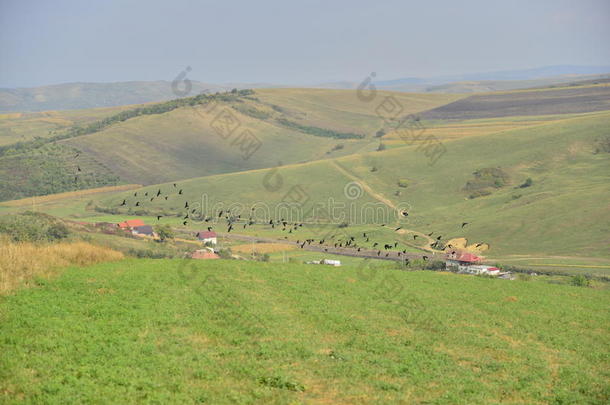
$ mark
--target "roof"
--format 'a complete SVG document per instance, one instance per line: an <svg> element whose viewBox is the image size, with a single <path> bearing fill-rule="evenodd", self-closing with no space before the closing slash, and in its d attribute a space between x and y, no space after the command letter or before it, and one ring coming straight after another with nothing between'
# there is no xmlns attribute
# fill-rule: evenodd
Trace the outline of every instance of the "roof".
<svg viewBox="0 0 610 405"><path fill-rule="evenodd" d="M130 220L127 220L118 224L119 227L123 229L128 228L132 228L145 225L143 221L139 219L134 219Z"/></svg>
<svg viewBox="0 0 610 405"><path fill-rule="evenodd" d="M137 226L133 227L133 231L134 229L137 233L146 234L152 235L154 233L153 228L152 226L148 225L144 225L140 226Z"/></svg>
<svg viewBox="0 0 610 405"><path fill-rule="evenodd" d="M477 262L481 260L481 258L471 253L466 252L462 252L457 258L458 261L464 262L468 262L472 263Z"/></svg>
<svg viewBox="0 0 610 405"><path fill-rule="evenodd" d="M197 233L197 237L201 239L210 238L216 238L217 236L216 232L210 231L201 231Z"/></svg>

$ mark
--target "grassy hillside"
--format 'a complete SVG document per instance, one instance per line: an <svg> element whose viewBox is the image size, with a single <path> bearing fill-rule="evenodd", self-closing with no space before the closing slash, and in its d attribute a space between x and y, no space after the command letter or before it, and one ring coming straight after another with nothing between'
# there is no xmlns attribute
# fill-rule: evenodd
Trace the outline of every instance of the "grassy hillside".
<svg viewBox="0 0 610 405"><path fill-rule="evenodd" d="M378 143L370 138L384 123L375 113L376 104L360 102L353 92L340 91L289 89L272 90L257 90L252 97L241 98L238 102L220 103L212 111L210 105L182 108L164 114L135 118L91 135L71 139L66 142L112 167L122 179L143 184L275 166L279 163L287 164L345 155L364 150L374 150ZM442 96L397 95L405 107L404 113L415 113L454 99ZM261 143L260 148L247 159L233 140L245 130L249 130ZM240 126L229 136L217 130L217 116L227 110ZM340 136L354 134L354 139L337 139L332 136L317 136L315 129L336 131ZM314 132L303 130L296 126L313 128ZM355 136L365 136L361 140Z"/></svg>
<svg viewBox="0 0 610 405"><path fill-rule="evenodd" d="M284 166L277 171L282 178L281 187L268 188L265 184L275 184L277 175L268 170L213 176L179 182L184 194L178 196L170 183L160 187L169 200L142 201L140 208L152 213L162 211L184 214L183 204L188 200L193 208L201 206L203 195L207 200L208 208L217 203L226 207L233 203L240 203L247 209L257 202L266 204L272 211L294 186L301 186L309 196L308 207L316 203L328 204L329 199L355 207L359 213L365 204L374 203L392 206L406 205L410 207L410 216L400 222L407 228L444 235L444 239L463 236L473 241L490 243L490 256L512 254L609 257L607 248L610 212L606 202L610 197L607 185L610 168L610 155L606 152L596 152L600 141L606 139L610 113L599 113L480 136L467 137L445 142L446 153L432 168L428 157L418 144L331 160ZM103 206L118 208L120 201L127 198L126 214L138 198L131 193L122 193L100 201ZM486 183L472 173L497 168L504 174L500 185ZM352 181L359 181L363 186L362 196L353 200L346 198L344 187ZM155 193L159 187L151 186L139 192ZM529 187L522 187L528 177L533 181ZM402 178L407 184L403 189L398 183ZM347 221L357 222L348 213ZM462 229L461 222L469 222L468 226Z"/></svg>
<svg viewBox="0 0 610 405"><path fill-rule="evenodd" d="M30 164L29 155L39 156L55 167L65 167L74 163L60 154L48 154L46 149L48 143L55 142L81 152L81 159L95 162L106 168L100 171L100 176L107 172L127 183L151 184L201 176L270 167L281 164L302 162L375 150L379 143L372 135L383 126L383 121L376 113L377 103L363 103L356 97L355 92L317 90L284 89L261 91L247 97L240 93L194 99L190 106L187 98L175 103L153 104L145 106L145 114L135 113L144 109L134 106L107 110L104 118L101 110L21 115L4 115L4 137L0 129L0 141L5 143L0 160L0 171L26 173L39 169ZM404 105L403 114L426 110L459 98L455 96L405 95L393 95ZM20 182L17 191L7 189L1 198L5 200L26 196L81 189L83 185L52 190L38 189L35 182ZM255 138L252 150L240 140L244 133ZM224 129L222 118L229 117L235 125L232 132ZM392 94L380 92L377 100ZM100 186L117 184L112 182L94 184Z"/></svg>
<svg viewBox="0 0 610 405"><path fill-rule="evenodd" d="M10 145L19 142L24 142L31 141L38 137L43 138L51 137L64 130L76 125L85 125L125 110L132 108L131 106L124 106L120 107L112 107L81 110L53 111L49 111L30 113L17 112L0 114L0 146Z"/></svg>
<svg viewBox="0 0 610 405"><path fill-rule="evenodd" d="M608 313L601 304L608 301L608 291L536 282L508 281L430 272L404 272L370 268L266 264L230 261L184 262L172 260L130 260L67 270L55 281L38 280L38 286L2 299L0 312L0 397L3 403L33 402L40 403L90 402L102 397L109 402L203 403L225 404L232 403L400 403L476 404L491 403L579 403L602 404L608 401Z"/></svg>

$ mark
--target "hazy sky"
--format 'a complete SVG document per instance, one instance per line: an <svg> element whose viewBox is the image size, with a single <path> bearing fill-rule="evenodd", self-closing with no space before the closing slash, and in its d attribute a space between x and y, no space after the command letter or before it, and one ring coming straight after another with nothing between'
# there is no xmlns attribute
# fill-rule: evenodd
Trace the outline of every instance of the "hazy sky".
<svg viewBox="0 0 610 405"><path fill-rule="evenodd" d="M223 1L154 0L140 1L0 0L0 87L20 87L80 81L99 82L138 80L171 80L187 66L193 67L189 78L209 82L261 82L303 84L330 81L359 80L375 70L378 80L408 77L527 68L559 64L610 65L610 1L606 0L406 1L339 0Z"/></svg>

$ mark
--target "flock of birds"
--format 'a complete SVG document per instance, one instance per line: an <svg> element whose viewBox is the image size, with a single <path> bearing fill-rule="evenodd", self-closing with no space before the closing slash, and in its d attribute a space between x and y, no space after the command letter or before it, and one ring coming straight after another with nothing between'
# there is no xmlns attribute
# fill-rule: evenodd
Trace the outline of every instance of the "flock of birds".
<svg viewBox="0 0 610 405"><path fill-rule="evenodd" d="M302 249L313 244L323 248L326 253L332 245L335 249L351 249L355 252L371 253L381 258L390 258L392 254L399 258L403 258L408 262L406 249L396 251L400 242L395 240L389 243L383 243L383 247L378 241L373 241L367 232L363 232L356 235L349 235L344 231L343 235L334 235L316 239L309 238L296 240L296 244ZM207 223L218 224L224 220L226 227L226 232L230 234L238 225L245 229L258 223L251 214L246 218L239 214L234 214L227 210L221 210L213 216L204 215L202 219L199 215L197 219ZM145 192L141 193L135 192L133 196L134 202L133 207L142 207L144 203L153 202L157 199L162 199L166 201L173 196L177 197L183 195L183 189L179 188L177 184L173 183L172 193L165 193L159 188L156 193ZM304 224L299 222L290 222L283 218L262 222L264 224L289 234L295 234L302 229ZM433 238L434 232L426 234L429 240L434 240L429 244L429 248L442 250L456 248L450 244L444 245L442 234ZM197 209L189 207L189 201L184 201L184 214L182 218L182 224L186 227L196 214ZM129 206L126 198L122 200L121 207ZM461 228L465 227L471 223L462 221ZM215 226L209 225L206 230L213 231ZM413 240L417 240L420 235L412 234ZM156 215L157 221L161 220L164 215ZM403 227L395 227L394 232L400 231ZM400 213L405 217L409 215L406 211ZM428 260L430 257L423 255L422 260ZM381 228L386 228L387 224L381 224ZM457 253L454 249L451 254ZM283 238L288 239L288 234ZM477 244L477 248L483 244Z"/></svg>

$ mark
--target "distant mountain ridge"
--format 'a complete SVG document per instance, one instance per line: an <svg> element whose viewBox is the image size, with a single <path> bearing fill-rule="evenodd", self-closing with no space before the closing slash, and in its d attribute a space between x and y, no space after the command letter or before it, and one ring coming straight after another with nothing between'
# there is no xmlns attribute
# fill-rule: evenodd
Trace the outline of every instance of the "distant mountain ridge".
<svg viewBox="0 0 610 405"><path fill-rule="evenodd" d="M130 81L109 83L69 83L27 88L0 88L0 112L35 112L39 111L85 109L107 107L163 101L178 98L170 81ZM564 83L610 77L610 66L588 66L558 65L531 69L513 70L430 77L425 78L409 77L374 82L377 88L391 91L432 93L471 93L558 85ZM212 91L224 91L232 89L288 87L342 89L356 89L359 83L350 81L341 81L310 85L286 85L267 83L237 83L213 84L191 80L191 90L184 96L193 96L205 90Z"/></svg>

